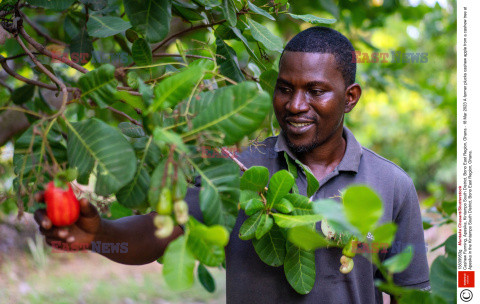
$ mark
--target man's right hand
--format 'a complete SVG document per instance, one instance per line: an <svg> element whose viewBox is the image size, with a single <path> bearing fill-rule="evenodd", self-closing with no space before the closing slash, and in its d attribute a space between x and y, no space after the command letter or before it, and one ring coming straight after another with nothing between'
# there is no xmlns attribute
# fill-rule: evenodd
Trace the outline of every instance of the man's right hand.
<svg viewBox="0 0 480 304"><path fill-rule="evenodd" d="M83 248L91 249L91 242L95 240L101 228L102 221L97 210L86 198L79 200L80 206L80 214L78 220L73 224L69 226L59 227L53 225L46 213L46 209L38 209L34 214L34 218L38 225L41 234L45 236L46 242L48 245L52 246L52 242L56 242L55 247L62 248L70 248L71 244L79 245ZM44 202L43 193L37 193L34 198L39 202Z"/></svg>

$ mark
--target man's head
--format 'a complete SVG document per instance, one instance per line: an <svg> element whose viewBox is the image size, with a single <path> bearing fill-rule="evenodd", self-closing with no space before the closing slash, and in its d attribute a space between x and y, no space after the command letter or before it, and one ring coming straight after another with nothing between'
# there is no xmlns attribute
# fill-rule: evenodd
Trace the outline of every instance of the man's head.
<svg viewBox="0 0 480 304"><path fill-rule="evenodd" d="M274 110L280 125L286 136L287 144L294 153L308 153L320 146L324 146L333 141L341 140L344 113L351 111L358 101L362 92L359 85L354 83L355 79L356 65L352 60L353 47L347 38L335 30L322 27L312 27L298 34L288 43L280 60L278 77L273 100Z"/></svg>

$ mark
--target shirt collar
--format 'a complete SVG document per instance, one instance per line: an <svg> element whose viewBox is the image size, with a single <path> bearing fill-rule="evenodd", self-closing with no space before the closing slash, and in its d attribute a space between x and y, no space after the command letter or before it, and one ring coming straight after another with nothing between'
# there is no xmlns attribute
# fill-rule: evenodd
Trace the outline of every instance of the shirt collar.
<svg viewBox="0 0 480 304"><path fill-rule="evenodd" d="M337 167L337 171L352 171L357 173L359 167L360 161L362 154L362 148L359 142L355 138L351 131L347 127L343 126L343 136L346 141L346 150L344 156L341 161ZM276 152L280 152L285 151L292 159L297 160L297 159L288 147L285 140L283 131L281 131L277 138L274 149Z"/></svg>

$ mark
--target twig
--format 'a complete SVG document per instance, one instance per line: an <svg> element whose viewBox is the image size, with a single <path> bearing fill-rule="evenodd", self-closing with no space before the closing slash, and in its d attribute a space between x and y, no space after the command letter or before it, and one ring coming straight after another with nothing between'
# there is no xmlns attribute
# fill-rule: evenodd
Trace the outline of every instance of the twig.
<svg viewBox="0 0 480 304"><path fill-rule="evenodd" d="M21 16L37 33L38 34L46 39L46 40L59 45L67 46L67 44L65 42L57 40L58 39L53 38L47 34L42 31L37 24L36 24L32 21L20 10L19 11Z"/></svg>
<svg viewBox="0 0 480 304"><path fill-rule="evenodd" d="M36 41L31 37L27 34L23 27L19 29L20 34L24 37L26 41L41 53L45 55L54 59L56 59L58 55L53 54L52 52L48 50L41 44ZM67 58L62 58L62 62L75 69L83 73L87 73L88 71L87 69L76 63L72 61Z"/></svg>
<svg viewBox="0 0 480 304"><path fill-rule="evenodd" d="M50 118L55 118L62 114L65 109L67 101L68 96L68 92L67 88L64 83L53 74L40 62L38 60L35 55L33 55L30 51L25 45L20 37L17 35L15 38L24 51L26 52L37 67L44 73L55 83L60 87L63 95L62 99L62 103L60 108L57 113L53 114ZM20 30L24 32L23 28Z"/></svg>
<svg viewBox="0 0 480 304"><path fill-rule="evenodd" d="M181 54L177 54L161 53L160 53L153 54L153 57L182 57L182 55ZM185 57L189 58L206 59L214 61L213 60L213 59L209 57L197 55L193 55L185 54Z"/></svg>
<svg viewBox="0 0 480 304"><path fill-rule="evenodd" d="M54 91L58 91L58 87L54 85L47 84L39 81L26 78L14 72L8 65L5 58L4 57L0 55L0 64L7 73L13 77L25 83L41 87L50 90ZM77 90L77 88L69 87L68 86L67 91L73 91Z"/></svg>
<svg viewBox="0 0 480 304"><path fill-rule="evenodd" d="M246 166L242 163L229 151L224 147L222 147L221 150L224 153L236 163L240 168L244 173L247 169Z"/></svg>
<svg viewBox="0 0 480 304"><path fill-rule="evenodd" d="M7 88L7 90L11 93L13 92L13 88L8 85L4 80L0 79L0 85L5 86L3 87Z"/></svg>
<svg viewBox="0 0 480 304"><path fill-rule="evenodd" d="M134 119L127 114L112 107L108 106L106 108L115 113L124 117L134 124L138 126L142 126L142 124L138 121Z"/></svg>
<svg viewBox="0 0 480 304"><path fill-rule="evenodd" d="M9 60L13 60L21 57L28 56L28 54L24 53L19 54L14 56L6 57L3 59L1 59L7 61ZM39 55L42 53L35 52L31 52L35 55Z"/></svg>
<svg viewBox="0 0 480 304"><path fill-rule="evenodd" d="M184 35L190 32L205 28L211 27L226 22L225 18L222 20L206 24L197 25L174 34L173 34L166 38L157 45L152 51L152 53L153 53L159 49L171 40L177 37L183 36Z"/></svg>

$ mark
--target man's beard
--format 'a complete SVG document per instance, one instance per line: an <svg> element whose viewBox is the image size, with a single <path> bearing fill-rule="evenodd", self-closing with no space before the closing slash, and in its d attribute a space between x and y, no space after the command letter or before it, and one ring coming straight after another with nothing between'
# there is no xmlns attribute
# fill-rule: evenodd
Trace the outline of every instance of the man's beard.
<svg viewBox="0 0 480 304"><path fill-rule="evenodd" d="M315 135L311 142L305 145L296 145L290 141L286 130L283 130L284 137L286 141L286 143L289 149L296 155L310 152L322 144L318 141L318 127L316 127L316 130Z"/></svg>

